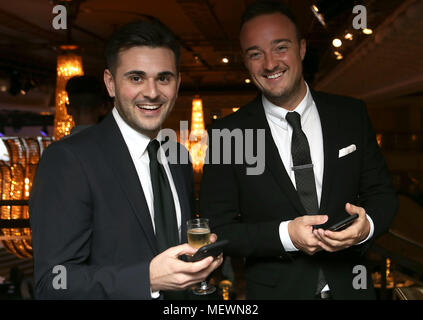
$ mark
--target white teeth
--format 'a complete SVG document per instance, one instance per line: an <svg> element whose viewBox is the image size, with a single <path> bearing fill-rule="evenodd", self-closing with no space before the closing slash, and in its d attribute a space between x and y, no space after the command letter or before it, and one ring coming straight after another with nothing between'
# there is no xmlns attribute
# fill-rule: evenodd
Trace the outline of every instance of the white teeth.
<svg viewBox="0 0 423 320"><path fill-rule="evenodd" d="M159 105L138 105L136 106L142 109L151 110L155 110L159 108L161 106Z"/></svg>
<svg viewBox="0 0 423 320"><path fill-rule="evenodd" d="M278 73L272 75L268 75L267 78L270 79L274 79L279 77L284 73L282 72Z"/></svg>

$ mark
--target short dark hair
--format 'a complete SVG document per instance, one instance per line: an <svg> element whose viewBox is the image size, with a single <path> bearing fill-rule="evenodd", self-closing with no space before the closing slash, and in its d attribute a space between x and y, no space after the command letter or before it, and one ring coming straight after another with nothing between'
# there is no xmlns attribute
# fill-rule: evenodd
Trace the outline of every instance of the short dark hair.
<svg viewBox="0 0 423 320"><path fill-rule="evenodd" d="M290 8L283 3L279 1L271 0L260 0L262 1L257 1L249 5L244 12L241 19L241 28L245 23L254 18L258 16L277 13L284 15L294 24L298 41L302 40L302 33L300 29L299 25L295 16L290 9Z"/></svg>
<svg viewBox="0 0 423 320"><path fill-rule="evenodd" d="M145 46L154 48L163 47L170 49L174 53L176 69L179 70L180 46L174 34L165 25L158 21L153 21L139 20L127 24L115 31L107 42L105 49L105 55L108 69L114 74L117 62L119 52L137 46Z"/></svg>
<svg viewBox="0 0 423 320"><path fill-rule="evenodd" d="M72 108L82 110L86 110L98 108L103 105L105 98L104 88L101 82L96 77L92 76L85 76L77 76L70 78L66 84L65 89L68 95L69 100L69 104Z"/></svg>

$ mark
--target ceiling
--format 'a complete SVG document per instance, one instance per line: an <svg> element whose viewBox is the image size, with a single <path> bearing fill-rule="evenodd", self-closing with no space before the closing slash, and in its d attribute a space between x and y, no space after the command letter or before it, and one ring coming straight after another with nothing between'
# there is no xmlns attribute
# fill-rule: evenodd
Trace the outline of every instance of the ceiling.
<svg viewBox="0 0 423 320"><path fill-rule="evenodd" d="M396 89L397 81L401 80L401 94L409 94L404 88L411 83L413 92L422 91L422 18L422 1L414 0L314 0L287 0L286 2L298 17L300 26L307 40L307 52L304 64L304 74L307 81L319 89L331 92L375 99L388 87ZM177 103L182 113L190 110L192 96L200 92L207 113L226 113L234 107L239 107L256 95L254 85L245 83L248 74L243 65L239 50L238 35L241 14L250 0L159 0L151 1L129 0L92 0L80 1L74 0L70 2L79 8L71 30L71 42L79 46L78 52L82 55L85 73L100 76L104 69L103 48L106 40L116 28L132 20L154 17L169 26L179 38L182 45L181 65L182 77L181 93ZM10 83L11 74L15 73L23 82L31 79L35 87L25 95L0 92L0 110L53 111L56 61L59 46L68 42L68 30L55 30L52 25L53 17L52 8L59 1L47 0L17 0L0 2L0 85ZM367 36L352 28L352 7L357 4L364 4L367 10L367 23L374 31L373 35ZM336 60L331 43L334 36L341 37L348 31L355 35L352 41L345 40L342 48L343 60ZM312 4L316 4L326 19L326 27L321 26L310 8ZM229 64L222 63L222 57L229 57ZM412 74L413 79L406 82L407 74ZM382 67L377 62L384 62Z"/></svg>
<svg viewBox="0 0 423 320"><path fill-rule="evenodd" d="M374 36L366 39L353 48L346 59L339 63L337 67L331 70L315 84L315 89L331 92L339 93L360 98L369 103L381 101L389 102L398 97L409 99L413 97L422 99L423 87L423 61L422 57L423 51L423 1L404 1L379 24Z"/></svg>

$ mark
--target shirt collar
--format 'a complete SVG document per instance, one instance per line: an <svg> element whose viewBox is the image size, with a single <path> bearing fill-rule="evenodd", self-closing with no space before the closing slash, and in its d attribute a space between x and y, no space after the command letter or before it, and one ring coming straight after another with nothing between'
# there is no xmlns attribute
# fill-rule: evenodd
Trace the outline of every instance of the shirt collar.
<svg viewBox="0 0 423 320"><path fill-rule="evenodd" d="M269 120L273 121L277 125L286 130L288 129L288 124L285 118L286 115L289 111L281 107L276 105L271 102L262 94L262 101L265 113ZM308 118L313 101L309 88L306 82L304 82L306 86L306 93L304 97L301 101L293 111L299 113L301 117L301 121L302 127L306 123Z"/></svg>
<svg viewBox="0 0 423 320"><path fill-rule="evenodd" d="M132 154L137 158L140 158L144 153L151 139L147 136L138 132L126 123L117 110L114 106L112 113L120 130L130 152Z"/></svg>

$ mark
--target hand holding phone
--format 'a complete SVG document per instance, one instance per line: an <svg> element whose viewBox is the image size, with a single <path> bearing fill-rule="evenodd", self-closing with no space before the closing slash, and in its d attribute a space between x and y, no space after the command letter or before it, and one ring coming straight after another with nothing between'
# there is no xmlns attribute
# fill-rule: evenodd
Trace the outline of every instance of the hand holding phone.
<svg viewBox="0 0 423 320"><path fill-rule="evenodd" d="M361 207L355 206L347 202L345 209L347 214L344 214L345 219L332 225L332 222L328 224L331 231L325 225L317 226L318 230L314 230L313 234L316 238L321 249L328 252L335 252L346 249L356 244L363 242L368 237L371 230L371 224L369 219L367 219L365 209Z"/></svg>
<svg viewBox="0 0 423 320"><path fill-rule="evenodd" d="M317 229L322 228L326 230L333 231L341 231L349 227L359 216L358 214L352 214L354 215L350 215L346 218L326 228L324 226L326 225L315 225L314 224L313 229Z"/></svg>
<svg viewBox="0 0 423 320"><path fill-rule="evenodd" d="M189 259L190 262L195 262L203 259L209 256L213 256L215 258L219 256L223 251L223 248L230 242L227 240L222 240L204 246L198 249L198 251L191 257Z"/></svg>
<svg viewBox="0 0 423 320"><path fill-rule="evenodd" d="M329 227L327 230L334 231L341 231L349 227L359 216L358 214L355 214L351 215L345 219Z"/></svg>

